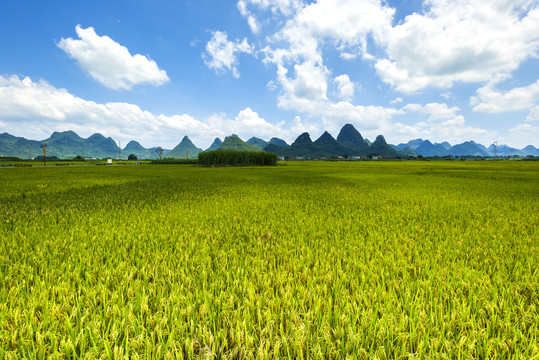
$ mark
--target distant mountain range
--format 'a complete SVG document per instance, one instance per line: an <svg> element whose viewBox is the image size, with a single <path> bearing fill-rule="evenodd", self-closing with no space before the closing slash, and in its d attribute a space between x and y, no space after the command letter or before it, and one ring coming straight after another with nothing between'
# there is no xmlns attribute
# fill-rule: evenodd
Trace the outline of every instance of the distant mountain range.
<svg viewBox="0 0 539 360"><path fill-rule="evenodd" d="M531 145L521 149L512 148L506 145L490 145L488 148L473 141L469 141L452 146L448 142L434 143L428 140L416 139L396 145L388 144L382 135L377 136L374 142L364 139L358 131L350 124L346 124L340 131L336 139L326 131L314 142L308 133L302 133L290 146L282 139L273 137L268 142L255 136L245 142L234 134L227 137L223 140L216 138L210 147L204 150L198 147L186 136L172 149L163 151L162 158L196 158L200 152L219 149L224 150L265 151L275 153L282 157L320 158L380 156L387 158L400 158L410 156L480 156L484 157L501 156L539 156L539 149ZM97 133L85 139L70 130L64 132L54 132L49 138L39 141L16 137L6 133L0 134L0 156L13 156L21 158L34 158L43 154L40 146L46 143L47 156L55 156L62 159L68 159L80 156L87 158L126 158L132 153L140 159L159 159L158 147L146 148L135 141L130 141L122 150L113 139Z"/></svg>
<svg viewBox="0 0 539 360"><path fill-rule="evenodd" d="M492 143L488 148L473 141L469 141L452 146L448 142L438 143L433 143L428 140L417 139L394 146L395 149L406 152L410 155L421 155L426 157L441 156L480 156L484 157L503 156L539 156L539 149L531 145L529 145L522 149L513 148L506 145L500 145L496 146Z"/></svg>

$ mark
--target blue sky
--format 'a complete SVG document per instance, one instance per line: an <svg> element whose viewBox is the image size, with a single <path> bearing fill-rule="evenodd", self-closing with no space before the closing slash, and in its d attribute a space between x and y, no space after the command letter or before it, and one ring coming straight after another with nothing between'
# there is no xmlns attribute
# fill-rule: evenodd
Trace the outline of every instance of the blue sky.
<svg viewBox="0 0 539 360"><path fill-rule="evenodd" d="M45 139L54 131L73 130L85 138L96 132L123 142L135 139L145 146L174 147L186 134L203 149L215 139L235 133L246 140L253 135L267 140L274 135L290 142L306 130L314 140L326 129L336 137L341 126L350 122L371 141L380 133L395 144L417 138L454 144L472 140L488 145L495 141L521 148L529 144L539 147L539 0L525 0L330 0L190 0L70 1L4 0L0 2L0 131L33 139Z"/></svg>

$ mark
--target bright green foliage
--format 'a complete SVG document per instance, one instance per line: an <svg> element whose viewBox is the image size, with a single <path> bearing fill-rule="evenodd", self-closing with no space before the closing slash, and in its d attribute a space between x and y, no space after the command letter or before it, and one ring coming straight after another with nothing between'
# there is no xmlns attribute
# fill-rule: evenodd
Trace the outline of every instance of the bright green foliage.
<svg viewBox="0 0 539 360"><path fill-rule="evenodd" d="M274 167L115 166L24 168L0 168L0 358L189 358L444 359L539 358L539 162L296 162Z"/></svg>
<svg viewBox="0 0 539 360"><path fill-rule="evenodd" d="M204 152L199 154L198 161L199 164L205 166L269 166L276 165L278 158L276 154L264 152L241 151L225 150L215 150Z"/></svg>

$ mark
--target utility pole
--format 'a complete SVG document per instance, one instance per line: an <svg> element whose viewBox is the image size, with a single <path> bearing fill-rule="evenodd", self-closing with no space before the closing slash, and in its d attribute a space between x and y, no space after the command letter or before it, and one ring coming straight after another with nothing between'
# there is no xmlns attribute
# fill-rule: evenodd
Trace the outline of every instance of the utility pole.
<svg viewBox="0 0 539 360"><path fill-rule="evenodd" d="M46 165L46 149L47 143L44 144L40 146L42 148L43 152L44 168Z"/></svg>
<svg viewBox="0 0 539 360"><path fill-rule="evenodd" d="M118 160L122 159L121 158L121 140L119 140L118 147L118 155L119 153L118 157Z"/></svg>

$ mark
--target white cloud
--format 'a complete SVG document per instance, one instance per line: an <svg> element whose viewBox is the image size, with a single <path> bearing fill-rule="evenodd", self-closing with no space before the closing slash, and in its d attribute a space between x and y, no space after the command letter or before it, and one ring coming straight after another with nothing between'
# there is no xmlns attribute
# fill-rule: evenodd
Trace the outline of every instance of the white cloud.
<svg viewBox="0 0 539 360"><path fill-rule="evenodd" d="M281 29L268 39L272 43L281 44L283 41L290 46L286 48L266 48L267 61L283 64L287 60L297 62L302 59L316 63L322 64L321 49L326 45L337 49L345 59L352 59L360 55L368 59L372 58L367 49L367 39L369 35L377 38L381 37L391 23L394 10L382 4L381 0L319 0L296 10Z"/></svg>
<svg viewBox="0 0 539 360"><path fill-rule="evenodd" d="M158 87L169 81L167 74L157 66L156 62L143 55L138 54L132 55L126 47L119 44L107 36L101 36L97 35L93 27L83 28L79 25L76 25L76 32L80 40L69 38L62 38L57 45L71 57L75 59L81 68L90 74L90 76L105 86L112 89L131 89L133 85L148 83Z"/></svg>
<svg viewBox="0 0 539 360"><path fill-rule="evenodd" d="M448 91L449 92L442 93L441 95L445 100L454 99L455 96L454 95L452 92Z"/></svg>
<svg viewBox="0 0 539 360"><path fill-rule="evenodd" d="M237 53L244 53L253 54L254 50L253 46L250 45L245 38L241 41L238 40L234 41L228 41L226 32L215 31L210 41L206 45L206 52L203 56L205 62L208 67L213 69L218 72L232 71L234 77L239 78L239 72L237 68L238 62L237 57Z"/></svg>
<svg viewBox="0 0 539 360"><path fill-rule="evenodd" d="M461 118L461 116L456 114L462 109L455 106L451 107L444 103L430 103L425 105L415 104L408 104L403 107L403 111L408 111L429 114L428 122L439 122L451 120L457 118Z"/></svg>
<svg viewBox="0 0 539 360"><path fill-rule="evenodd" d="M365 58L373 57L367 52L367 36L381 36L385 27L390 25L394 10L382 4L380 0L320 0L291 11L291 16L277 32L268 38L269 45L262 50L265 55L264 62L275 64L277 68L277 81L282 90L278 98L280 108L293 109L302 112L311 111L318 106L314 102L326 102L329 77L331 71L324 65L323 50L326 45L337 49L343 57L350 59L360 54ZM339 99L348 101L353 97L354 87L349 78L340 76L335 79L339 93Z"/></svg>
<svg viewBox="0 0 539 360"><path fill-rule="evenodd" d="M233 121L227 120L227 129L240 136L244 141L256 134L255 136L264 138L268 141L270 137L279 136L289 138L290 133L282 128L284 121L274 125L268 122L264 119L260 117L258 113L247 107L239 112Z"/></svg>
<svg viewBox="0 0 539 360"><path fill-rule="evenodd" d="M283 121L273 125L250 108L243 109L232 119L223 114L214 114L205 119L197 119L188 114L176 115L156 115L142 109L136 105L125 103L114 103L100 104L74 96L64 89L58 89L44 81L33 82L30 78L6 77L0 76L0 120L3 130L18 136L25 136L32 139L44 139L54 131L72 130L83 136L88 136L97 131L126 143L130 140L137 140L147 147L159 145L171 148L177 144L184 135L188 135L196 145L203 148L209 146L215 136L223 137L235 132L245 140L252 136L258 136L267 139L274 136L280 137L290 142L303 132L310 132L314 140L323 129L336 134L345 123L353 123L363 135L372 139L379 134L384 134L389 142L403 142L416 137L427 138L433 141L448 141L456 143L472 139L486 144L496 138L524 146L521 139L529 139L531 134L537 134L538 127L533 124L538 120L539 109L532 108L528 121L513 128L508 137L502 139L494 132L468 126L459 108L438 103L405 105L401 109L354 105L348 102L312 101L306 116L320 116L323 124L303 120L299 115L288 125ZM397 121L400 116L407 114L423 114L427 117L407 126Z"/></svg>
<svg viewBox="0 0 539 360"><path fill-rule="evenodd" d="M300 116L296 116L293 120L293 123L291 128L292 132L296 135L296 137L305 132L309 132L310 134L315 133L320 131L320 129L316 125L311 123L307 124L303 122Z"/></svg>
<svg viewBox="0 0 539 360"><path fill-rule="evenodd" d="M530 109L530 111L528 117L526 118L526 122L539 122L539 106L535 106Z"/></svg>
<svg viewBox="0 0 539 360"><path fill-rule="evenodd" d="M256 34L260 32L260 27L256 18L247 8L247 3L243 0L239 0L237 4L238 10L240 11L241 15L245 17L247 20L252 32Z"/></svg>
<svg viewBox="0 0 539 360"><path fill-rule="evenodd" d="M427 0L423 12L409 15L396 25L392 25L395 10L380 0L319 0L296 8L285 21L277 21L278 31L267 38L269 45L264 49L265 61L286 67L308 62L324 67L324 51L329 48L337 50L344 59L353 60L360 56L365 60L374 62L375 69L382 80L402 93L415 93L427 87L451 88L455 82L485 82L499 74L506 75L517 69L524 60L538 56L539 44L539 9L534 2L522 0ZM267 1L241 0L238 4L245 16L247 3L262 3L261 8L269 6ZM373 55L380 49L386 54ZM378 49L369 49L368 46L377 46Z"/></svg>
<svg viewBox="0 0 539 360"><path fill-rule="evenodd" d="M29 77L21 78L17 76L6 77L0 76L0 121L3 130L17 136L25 136L32 139L45 139L54 131L72 130L83 136L89 136L96 132L119 139L125 144L131 140L136 140L148 148L157 145L173 148L187 134L197 146L203 147L208 146L215 136L223 137L235 133L245 140L252 136L270 137L277 136L289 141L298 135L294 130L298 125L295 121L290 128L285 128L285 121L274 124L267 121L249 107L241 110L233 120L222 114L214 114L203 120L197 119L188 114L174 115L156 115L142 109L137 105L119 102L100 104L74 96L64 89L58 89L44 81L34 82Z"/></svg>
<svg viewBox="0 0 539 360"><path fill-rule="evenodd" d="M395 25L394 20L395 9L382 0L330 0L302 1L238 0L238 8L255 34L260 34L262 27L271 33L263 34L263 63L276 65L276 79L268 83L268 89L277 90L278 107L300 113L304 120L299 119L304 127L309 122L319 123L319 118L328 130L335 129L345 121L356 125L370 136L375 132L393 134L397 136L418 136L441 140L446 135L455 142L474 138L492 140L497 133L468 125L459 108L439 103L406 105L401 108L356 105L352 103L355 91L353 82L341 75L336 77L325 57L336 50L341 58L352 63L361 61L366 62L374 68L381 80L402 93L411 94L430 87L446 89L439 95L446 100L455 99L456 95L448 90L456 83L484 83L493 79L506 78L526 60L539 56L539 11L536 0L425 0L422 11L408 15ZM411 113L425 115L423 120L410 123ZM406 125L396 121L400 115L409 117ZM389 104L401 104L404 100L398 96ZM492 104L484 96L477 103ZM523 107L524 99L511 106ZM512 96L514 92L497 96L502 100L505 95ZM537 102L527 101L527 108ZM337 101L330 100L329 95L336 96ZM537 116L530 111L529 120ZM534 90L529 87L521 90Z"/></svg>
<svg viewBox="0 0 539 360"><path fill-rule="evenodd" d="M530 109L539 102L539 79L536 82L524 87L517 87L505 92L498 91L495 87L498 81L492 81L483 87L479 88L476 92L477 96L472 96L469 103L473 106L473 110L478 112L497 113Z"/></svg>
<svg viewBox="0 0 539 360"><path fill-rule="evenodd" d="M237 7L241 15L245 17L253 33L258 34L261 29L261 22L256 16L255 12L261 12L271 11L272 15L275 16L280 15L289 16L303 6L303 2L299 0L239 0L237 3Z"/></svg>
<svg viewBox="0 0 539 360"><path fill-rule="evenodd" d="M294 70L295 78L289 78L287 69L283 65L278 65L278 80L283 90L278 99L279 106L285 109L291 109L303 112L313 111L320 103L327 101L327 80L329 73L325 67L317 65L311 62L303 62L305 63L295 65Z"/></svg>
<svg viewBox="0 0 539 360"><path fill-rule="evenodd" d="M185 133L193 133L198 137L210 129L208 125L187 115L178 115L172 116L156 115L141 109L136 105L120 102L101 104L74 96L64 89L58 89L44 81L34 82L27 77L21 79L17 76L12 76L8 78L0 76L0 118L7 124L5 130L13 134L20 134L22 129L32 130L34 139L38 136L42 138L48 137L52 131L73 130L83 136L88 136L95 132L100 132L126 141L136 139L150 146L156 145L154 141L159 140L163 146L175 145Z"/></svg>
<svg viewBox="0 0 539 360"><path fill-rule="evenodd" d="M326 129L330 131L337 131L348 122L370 135L377 135L382 133L386 129L390 128L391 119L402 112L394 108L387 108L380 106L369 105L369 106L354 105L348 102L341 101L337 103L327 103L318 110L321 115Z"/></svg>
<svg viewBox="0 0 539 360"><path fill-rule="evenodd" d="M393 123L388 130L388 134L393 135L401 141L406 141L412 138L421 138L439 142L446 141L454 144L469 140L478 141L482 143L487 144L495 138L497 134L496 132L467 125L464 116L458 114L461 110L457 107L450 107L444 103L430 103L425 105L417 104L407 104L401 109L403 114L412 113L424 114L428 115L427 119L417 121L413 124L409 125L404 125L400 123Z"/></svg>
<svg viewBox="0 0 539 360"><path fill-rule="evenodd" d="M539 9L529 1L501 0L433 0L427 2L428 10L421 14L417 13L407 16L401 24L389 28L376 40L386 50L388 57L377 60L375 66L381 79L399 91L406 93L413 93L427 87L450 88L454 82L480 82L487 81L497 74L508 74L517 69L524 60L536 56L539 49Z"/></svg>
<svg viewBox="0 0 539 360"><path fill-rule="evenodd" d="M539 144L538 142L539 136L539 126L532 123L520 123L510 129L508 134L504 135L502 139L500 139L500 143L509 144L515 144L512 146L516 146L522 148L528 145L533 145L538 148ZM533 142L529 140L533 138Z"/></svg>
<svg viewBox="0 0 539 360"><path fill-rule="evenodd" d="M355 90L355 86L354 84L350 79L348 75L344 74L337 76L334 80L337 86L339 97L341 100L351 102L354 95Z"/></svg>

